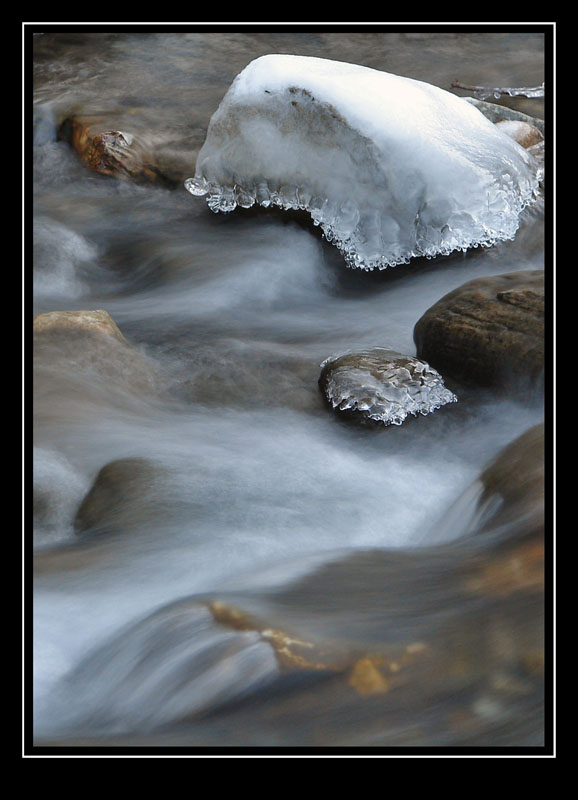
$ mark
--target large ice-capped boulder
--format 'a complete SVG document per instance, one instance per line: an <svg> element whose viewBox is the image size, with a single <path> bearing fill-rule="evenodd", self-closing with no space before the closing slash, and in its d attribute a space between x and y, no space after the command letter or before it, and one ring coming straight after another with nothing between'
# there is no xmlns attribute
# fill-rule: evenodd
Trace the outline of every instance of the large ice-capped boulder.
<svg viewBox="0 0 578 800"><path fill-rule="evenodd" d="M214 212L255 205L307 210L328 239L341 250L349 266L370 269L405 263L412 257L431 257L515 237L520 211L536 197L542 170L535 159L466 100L426 83L353 64L293 55L268 55L255 59L236 77L211 120L204 145L199 152L194 176L184 183L193 195L204 196Z"/></svg>

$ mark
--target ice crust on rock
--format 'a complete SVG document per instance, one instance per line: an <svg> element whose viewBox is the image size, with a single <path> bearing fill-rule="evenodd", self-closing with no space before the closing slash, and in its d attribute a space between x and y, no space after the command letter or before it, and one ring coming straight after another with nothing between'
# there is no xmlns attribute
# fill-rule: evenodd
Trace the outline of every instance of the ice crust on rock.
<svg viewBox="0 0 578 800"><path fill-rule="evenodd" d="M364 417L389 425L401 425L408 415L426 415L446 404L456 402L458 398L445 387L442 376L425 361L384 348L374 348L370 350L353 353L346 353L329 357L321 365L320 387L335 410L360 412Z"/></svg>
<svg viewBox="0 0 578 800"><path fill-rule="evenodd" d="M348 63L295 55L268 55L255 59L236 77L210 121L205 142L198 155L195 173L184 185L194 195L203 196L213 212L227 212L256 205L306 210L325 235L343 254L348 266L370 270L409 262L410 257L433 257L514 238L520 213L538 194L541 168L534 158L464 99L427 83Z"/></svg>

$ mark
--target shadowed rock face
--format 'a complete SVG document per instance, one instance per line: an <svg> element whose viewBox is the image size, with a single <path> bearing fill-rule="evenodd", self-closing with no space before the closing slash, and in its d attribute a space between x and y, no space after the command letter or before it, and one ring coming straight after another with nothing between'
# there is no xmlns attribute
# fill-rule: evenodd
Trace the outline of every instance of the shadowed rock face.
<svg viewBox="0 0 578 800"><path fill-rule="evenodd" d="M494 526L507 524L513 520L523 520L524 529L536 531L543 536L545 516L545 430L543 424L533 427L507 447L489 464L480 476L483 489L479 505L489 504L496 498L500 500L500 504L490 520L484 524Z"/></svg>
<svg viewBox="0 0 578 800"><path fill-rule="evenodd" d="M147 522L154 513L158 514L159 490L159 480L163 476L162 470L144 458L128 458L117 460L106 465L100 470L90 490L82 502L75 516L74 527L77 535L88 531L97 532L132 529Z"/></svg>
<svg viewBox="0 0 578 800"><path fill-rule="evenodd" d="M319 381L320 387L326 399L336 411L387 425L401 425L408 416L426 415L447 403L456 402L458 398L444 386L441 376L426 363L415 358L382 348L375 348L369 351L333 357L324 362Z"/></svg>
<svg viewBox="0 0 578 800"><path fill-rule="evenodd" d="M414 334L418 357L425 359L446 375L480 385L522 390L540 389L543 381L544 363L544 274L541 269L481 278L469 282L448 294L426 312L416 324Z"/></svg>

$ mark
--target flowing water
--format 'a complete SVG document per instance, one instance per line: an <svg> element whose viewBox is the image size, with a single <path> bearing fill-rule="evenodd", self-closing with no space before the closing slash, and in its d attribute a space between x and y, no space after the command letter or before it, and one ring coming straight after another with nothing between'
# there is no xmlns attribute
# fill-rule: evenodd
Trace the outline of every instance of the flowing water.
<svg viewBox="0 0 578 800"><path fill-rule="evenodd" d="M106 309L130 344L162 375L162 390L149 395L128 379L110 387L76 366L75 355L41 362L34 411L34 486L45 502L34 528L33 650L35 735L40 744L270 745L441 744L457 740L437 730L444 706L415 705L410 725L396 706L387 724L354 705L340 706L333 728L318 723L332 717L335 706L318 673L305 671L298 688L279 683L273 650L251 625L241 632L217 625L197 598L234 597L242 608L275 594L307 624L309 612L293 600L301 581L342 558L349 566L346 578L337 570L331 589L340 599L339 637L351 641L376 612L369 601L344 611L351 580L384 586L388 572L379 572L380 557L421 553L415 583L387 596L393 618L420 595L442 548L467 528L441 522L461 497L464 519L475 513L472 489L482 469L503 448L543 418L542 401L452 386L460 401L398 428L370 429L342 424L324 405L317 385L321 363L333 353L379 346L414 355L414 324L440 297L474 277L544 268L543 218L539 211L528 214L514 242L371 273L347 269L340 254L311 226L280 212L215 214L183 188L137 183L91 172L57 133L57 125L71 113L117 115L119 129L154 134L183 176L192 175L208 122L235 75L257 55L279 52L312 55L362 64L450 88L453 80L485 86L538 86L544 79L544 42L539 33L315 32L47 33L34 36L33 315L57 310ZM76 536L74 516L100 469L119 459L144 459L154 470L143 491L129 487L106 532ZM490 700L476 698L491 743L537 744L542 738L541 716L534 706L515 711L524 724L504 723ZM508 97L508 107L542 118L542 98ZM479 742L472 730L456 741ZM316 594L310 618L324 605ZM437 587L444 608L453 599ZM415 725L428 716L429 734Z"/></svg>

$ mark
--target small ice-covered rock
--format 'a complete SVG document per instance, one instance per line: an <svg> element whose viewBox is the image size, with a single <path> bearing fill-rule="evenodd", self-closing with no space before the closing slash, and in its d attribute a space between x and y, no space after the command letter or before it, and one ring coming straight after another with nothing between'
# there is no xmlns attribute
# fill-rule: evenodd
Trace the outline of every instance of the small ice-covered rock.
<svg viewBox="0 0 578 800"><path fill-rule="evenodd" d="M365 418L389 425L401 425L409 414L415 416L428 414L448 403L457 402L457 397L445 387L441 375L424 361L383 348L374 348L368 351L333 356L323 361L319 384L326 398L335 410L343 412L357 412Z"/></svg>
<svg viewBox="0 0 578 800"><path fill-rule="evenodd" d="M515 237L520 211L536 198L542 169L533 157L464 99L426 83L353 64L303 56L269 55L255 59L236 77L211 120L204 145L198 154L195 175L184 183L191 194L203 197L214 212L257 205L307 210L329 241L339 248L349 266L371 270L408 262L411 257L432 257Z"/></svg>

